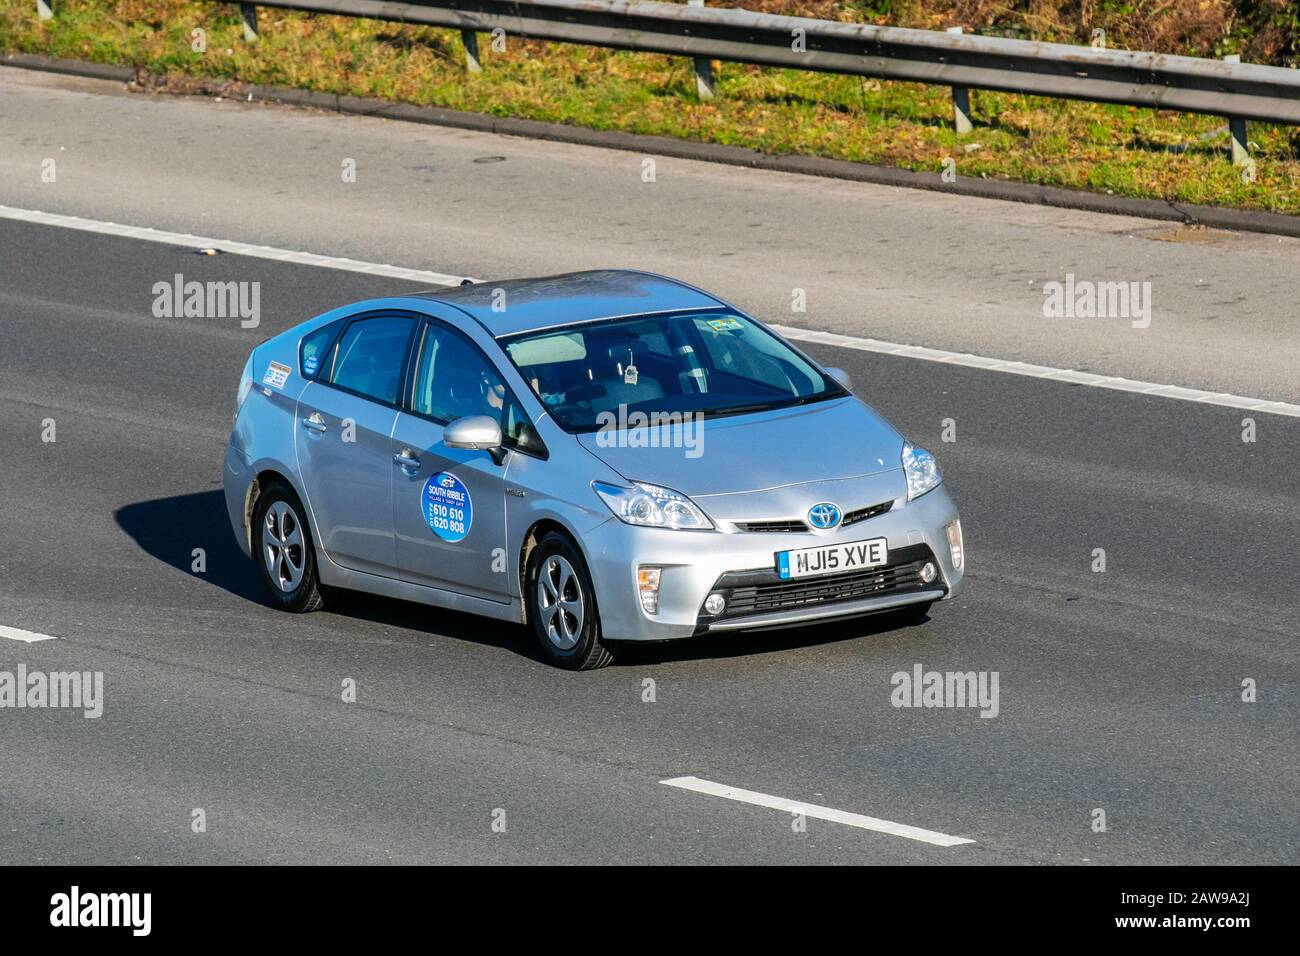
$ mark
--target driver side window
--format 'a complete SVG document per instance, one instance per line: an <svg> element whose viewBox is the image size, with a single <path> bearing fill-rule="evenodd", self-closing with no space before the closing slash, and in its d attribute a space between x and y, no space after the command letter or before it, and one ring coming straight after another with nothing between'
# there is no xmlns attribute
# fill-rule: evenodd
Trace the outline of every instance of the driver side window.
<svg viewBox="0 0 1300 956"><path fill-rule="evenodd" d="M430 323L420 348L412 407L416 413L427 416L444 425L461 417L485 415L499 421L506 443L514 445L526 442L526 435L531 429L524 411L495 370L474 347L454 332L437 324Z"/></svg>

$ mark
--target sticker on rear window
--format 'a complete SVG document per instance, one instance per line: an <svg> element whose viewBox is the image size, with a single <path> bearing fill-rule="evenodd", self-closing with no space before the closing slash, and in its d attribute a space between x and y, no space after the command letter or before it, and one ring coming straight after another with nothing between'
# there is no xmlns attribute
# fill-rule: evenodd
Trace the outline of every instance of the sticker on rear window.
<svg viewBox="0 0 1300 956"><path fill-rule="evenodd" d="M460 542L469 532L472 522L472 503L469 491L457 477L449 473L438 473L428 479L423 488L421 501L424 519L433 533L443 540L452 543Z"/></svg>
<svg viewBox="0 0 1300 956"><path fill-rule="evenodd" d="M291 371L290 367L272 360L263 379L263 383L276 388L283 388Z"/></svg>
<svg viewBox="0 0 1300 956"><path fill-rule="evenodd" d="M732 318L723 318L708 320L707 324L713 331L726 331L739 330L743 329L743 324L736 319Z"/></svg>
<svg viewBox="0 0 1300 956"><path fill-rule="evenodd" d="M304 373L309 376L314 374L317 370L319 366L319 358L315 355L311 355L306 358L303 363Z"/></svg>

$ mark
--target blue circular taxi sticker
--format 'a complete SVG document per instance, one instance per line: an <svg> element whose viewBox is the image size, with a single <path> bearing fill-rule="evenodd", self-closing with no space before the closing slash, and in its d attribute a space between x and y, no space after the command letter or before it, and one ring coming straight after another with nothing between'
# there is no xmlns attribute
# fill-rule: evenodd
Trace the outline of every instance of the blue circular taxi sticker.
<svg viewBox="0 0 1300 956"><path fill-rule="evenodd" d="M469 532L472 522L472 503L469 491L457 477L449 473L439 473L430 477L425 483L422 494L422 506L424 518L433 533L443 540L453 543L461 541Z"/></svg>

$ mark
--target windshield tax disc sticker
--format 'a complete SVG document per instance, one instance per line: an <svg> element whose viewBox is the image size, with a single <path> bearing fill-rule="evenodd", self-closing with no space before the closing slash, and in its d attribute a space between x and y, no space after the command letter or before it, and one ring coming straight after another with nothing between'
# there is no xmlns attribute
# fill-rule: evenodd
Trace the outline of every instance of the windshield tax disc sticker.
<svg viewBox="0 0 1300 956"><path fill-rule="evenodd" d="M745 327L737 319L731 318L707 320L707 325L715 332L741 330Z"/></svg>
<svg viewBox="0 0 1300 956"><path fill-rule="evenodd" d="M461 541L469 533L472 522L472 503L469 491L457 477L449 473L439 473L430 477L424 485L421 500L424 519L433 533L443 540L452 543Z"/></svg>

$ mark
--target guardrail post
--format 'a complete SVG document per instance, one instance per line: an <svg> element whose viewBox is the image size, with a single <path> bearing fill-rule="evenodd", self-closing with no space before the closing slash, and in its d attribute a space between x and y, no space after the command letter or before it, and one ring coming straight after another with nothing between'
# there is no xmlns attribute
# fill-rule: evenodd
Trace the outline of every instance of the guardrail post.
<svg viewBox="0 0 1300 956"><path fill-rule="evenodd" d="M705 101L714 97L714 80L711 61L707 58L695 57L693 60L698 98ZM688 0L688 5L702 8L705 4L705 0Z"/></svg>
<svg viewBox="0 0 1300 956"><path fill-rule="evenodd" d="M258 37L257 8L252 4L240 3L240 10L244 39L249 42L256 41Z"/></svg>
<svg viewBox="0 0 1300 956"><path fill-rule="evenodd" d="M1247 123L1244 117L1227 117L1229 131L1231 160L1234 167L1244 167L1250 163L1250 157L1247 136ZM1230 63L1240 63L1240 55L1224 55L1224 61Z"/></svg>
<svg viewBox="0 0 1300 956"><path fill-rule="evenodd" d="M968 88L961 86L953 86L951 89L955 132L960 135L972 132L973 128ZM946 32L953 34L963 34L962 26L949 27Z"/></svg>
<svg viewBox="0 0 1300 956"><path fill-rule="evenodd" d="M956 133L960 135L972 132L973 128L969 98L969 90L965 87L955 86L951 87L954 117L954 128Z"/></svg>
<svg viewBox="0 0 1300 956"><path fill-rule="evenodd" d="M466 57L466 68L468 73L479 73L482 69L478 50L477 35L475 31L463 29L461 35Z"/></svg>
<svg viewBox="0 0 1300 956"><path fill-rule="evenodd" d="M1236 117L1228 117L1231 144L1231 155L1233 165L1239 167L1247 165L1250 161L1250 157L1247 139L1247 123L1244 118Z"/></svg>
<svg viewBox="0 0 1300 956"><path fill-rule="evenodd" d="M36 0L36 5L38 16L40 20L53 20L53 12L51 4L51 0Z"/></svg>

